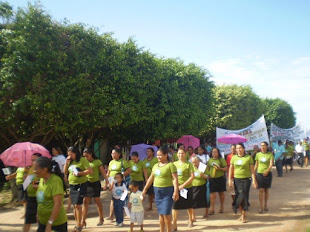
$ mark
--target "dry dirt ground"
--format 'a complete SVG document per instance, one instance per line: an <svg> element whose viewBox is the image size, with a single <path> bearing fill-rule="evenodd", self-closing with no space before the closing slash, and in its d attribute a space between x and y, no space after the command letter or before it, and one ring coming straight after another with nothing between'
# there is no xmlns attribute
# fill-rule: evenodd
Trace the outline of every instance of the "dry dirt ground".
<svg viewBox="0 0 310 232"><path fill-rule="evenodd" d="M202 209L196 211L197 220L192 228L187 228L187 215L185 211L180 212L178 223L178 231L253 231L257 232L264 231L270 231L274 232L279 231L283 232L288 231L300 232L305 231L310 231L310 167L300 168L296 166L293 172L284 173L284 177L281 178L277 177L275 168L273 171L273 181L269 203L269 212L262 214L258 214L259 205L258 202L258 190L251 188L250 197L250 202L251 206L246 218L250 221L244 224L236 220L240 216L233 213L231 207L231 197L226 192L225 211L223 214L219 214L219 204L217 199L215 214L211 216L206 220L202 219L203 211ZM7 209L3 208L0 209L0 231L22 231L23 219L20 219L24 210L20 207ZM91 203L89 211L89 215L87 221L87 228L82 230L88 232L105 231L112 232L129 230L129 220L125 217L124 224L122 228L115 227L113 222L109 221L105 221L104 225L100 227L96 226L98 220L95 203ZM150 212L145 212L144 231L159 231L158 215L156 209ZM105 216L108 216L108 208L111 197L109 192L104 191L101 195L101 199L103 203ZM72 231L74 226L74 220L73 215L71 212L68 216L68 231ZM31 231L36 231L36 225L33 225ZM139 231L138 226L135 226L134 231Z"/></svg>

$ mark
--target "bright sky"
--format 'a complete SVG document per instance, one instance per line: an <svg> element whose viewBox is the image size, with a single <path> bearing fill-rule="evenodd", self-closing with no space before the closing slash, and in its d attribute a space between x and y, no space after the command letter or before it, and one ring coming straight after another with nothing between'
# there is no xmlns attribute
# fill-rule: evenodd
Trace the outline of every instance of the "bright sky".
<svg viewBox="0 0 310 232"><path fill-rule="evenodd" d="M42 6L57 20L68 19L71 23L81 22L98 28L100 33L113 32L115 37L121 42L126 41L129 37L133 37L139 45L159 56L174 58L178 57L188 63L192 62L209 70L213 76L212 80L217 84L230 83L235 83L240 85L249 84L260 97L281 98L289 102L293 107L297 117L297 123L301 122L304 126L310 129L310 70L310 1L306 0L251 0L222 0L218 1L204 0L189 1L185 0L152 0L148 1L142 0L121 1L117 0L52 0L41 0ZM15 7L28 5L26 0L8 0Z"/></svg>

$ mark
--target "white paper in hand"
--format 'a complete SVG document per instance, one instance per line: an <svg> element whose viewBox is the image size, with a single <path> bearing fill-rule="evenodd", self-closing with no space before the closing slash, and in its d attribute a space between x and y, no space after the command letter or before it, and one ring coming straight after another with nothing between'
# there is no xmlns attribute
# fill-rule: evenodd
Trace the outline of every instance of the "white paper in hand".
<svg viewBox="0 0 310 232"><path fill-rule="evenodd" d="M198 168L199 171L203 173L205 172L207 165L203 164L205 163L200 162Z"/></svg>
<svg viewBox="0 0 310 232"><path fill-rule="evenodd" d="M128 207L125 206L124 209L127 216L130 217L130 212L128 208Z"/></svg>
<svg viewBox="0 0 310 232"><path fill-rule="evenodd" d="M12 172L11 168L3 168L2 170L5 175L9 175L13 173Z"/></svg>
<svg viewBox="0 0 310 232"><path fill-rule="evenodd" d="M188 191L187 189L182 189L180 192L180 196L184 198L185 199L187 199L187 195Z"/></svg>
<svg viewBox="0 0 310 232"><path fill-rule="evenodd" d="M143 195L140 195L140 199L143 201L144 198Z"/></svg>
<svg viewBox="0 0 310 232"><path fill-rule="evenodd" d="M24 191L26 190L30 183L31 183L34 176L35 175L28 175L24 181L23 183L23 187Z"/></svg>
<svg viewBox="0 0 310 232"><path fill-rule="evenodd" d="M79 172L77 168L74 168L73 171L74 176L78 176L78 172Z"/></svg>
<svg viewBox="0 0 310 232"><path fill-rule="evenodd" d="M128 192L129 191L125 190L122 195L120 199L122 201L124 201L126 198L128 194Z"/></svg>

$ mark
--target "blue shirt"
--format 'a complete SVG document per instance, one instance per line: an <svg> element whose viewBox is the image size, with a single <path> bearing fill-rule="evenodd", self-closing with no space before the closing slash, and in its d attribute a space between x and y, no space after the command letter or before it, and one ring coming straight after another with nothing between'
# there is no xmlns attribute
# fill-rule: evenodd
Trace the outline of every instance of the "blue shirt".
<svg viewBox="0 0 310 232"><path fill-rule="evenodd" d="M279 159L279 157L284 153L286 152L285 147L284 145L280 145L280 147L278 144L274 144L274 148L273 146L275 160ZM283 155L280 159L281 160L283 160L284 156Z"/></svg>

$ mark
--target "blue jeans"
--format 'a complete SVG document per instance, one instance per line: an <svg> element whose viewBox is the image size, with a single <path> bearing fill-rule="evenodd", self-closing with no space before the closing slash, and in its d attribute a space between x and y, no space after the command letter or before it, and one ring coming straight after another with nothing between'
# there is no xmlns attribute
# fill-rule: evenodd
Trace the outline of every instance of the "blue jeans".
<svg viewBox="0 0 310 232"><path fill-rule="evenodd" d="M283 176L283 160L277 160L275 163L275 164L277 171L278 176Z"/></svg>
<svg viewBox="0 0 310 232"><path fill-rule="evenodd" d="M113 200L114 212L117 224L123 223L124 216L123 209L124 205L124 201L122 201L119 199L114 199L113 197Z"/></svg>
<svg viewBox="0 0 310 232"><path fill-rule="evenodd" d="M299 157L297 161L300 166L303 167L304 163L304 154L302 153L298 153Z"/></svg>

